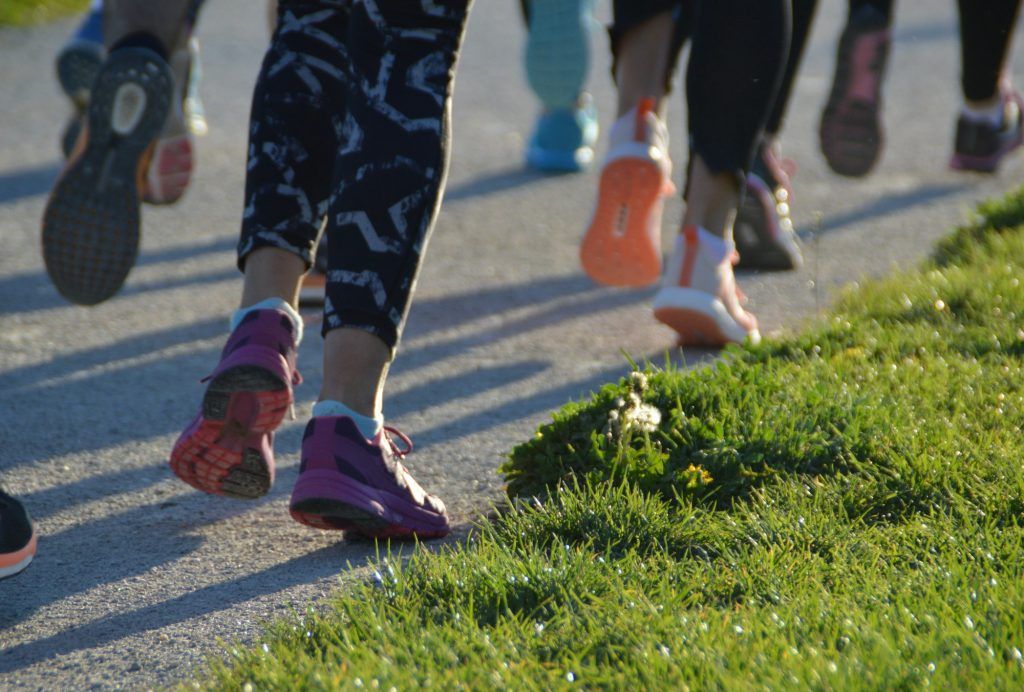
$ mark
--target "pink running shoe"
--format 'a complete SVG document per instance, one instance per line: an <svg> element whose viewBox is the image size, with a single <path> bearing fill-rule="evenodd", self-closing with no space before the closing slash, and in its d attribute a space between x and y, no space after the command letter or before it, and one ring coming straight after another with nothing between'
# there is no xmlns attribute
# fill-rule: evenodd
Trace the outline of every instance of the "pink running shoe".
<svg viewBox="0 0 1024 692"><path fill-rule="evenodd" d="M273 432L280 424L293 402L292 386L302 381L296 369L296 326L289 315L281 310L263 309L249 312L230 336L215 371L203 381L209 381L198 415L178 439L171 454L170 465L176 475L190 485L205 492L242 499L255 499L266 494L274 481Z"/></svg>
<svg viewBox="0 0 1024 692"><path fill-rule="evenodd" d="M400 461L412 448L411 440L397 430L386 427L371 440L364 438L355 423L348 417L315 417L308 423L302 446L302 458L299 475L291 497L290 512L295 521L320 529L350 531L372 538L434 538L446 536L450 530L446 508L440 499L425 492ZM391 436L395 436L405 445L400 449Z"/></svg>
<svg viewBox="0 0 1024 692"><path fill-rule="evenodd" d="M653 306L655 318L678 332L680 346L721 346L731 342L756 344L761 341L756 318L741 306L745 299L737 287L732 267L738 258L734 246L695 226L687 226L676 239L675 247L664 277L664 285L655 296Z"/></svg>
<svg viewBox="0 0 1024 692"><path fill-rule="evenodd" d="M878 160L883 145L884 135L881 119L881 86L891 44L891 32L888 18L876 8L866 5L850 16L841 36L837 53L835 75L830 96L822 115L819 131L821 149L829 165L835 172L845 176L860 177L867 175Z"/></svg>
<svg viewBox="0 0 1024 692"><path fill-rule="evenodd" d="M638 287L656 283L661 272L661 221L665 196L673 193L667 129L653 111L653 100L647 98L631 112L622 117L613 126L610 135L610 150L602 170L596 207L593 218L580 246L580 258L583 269L596 283L612 286Z"/></svg>

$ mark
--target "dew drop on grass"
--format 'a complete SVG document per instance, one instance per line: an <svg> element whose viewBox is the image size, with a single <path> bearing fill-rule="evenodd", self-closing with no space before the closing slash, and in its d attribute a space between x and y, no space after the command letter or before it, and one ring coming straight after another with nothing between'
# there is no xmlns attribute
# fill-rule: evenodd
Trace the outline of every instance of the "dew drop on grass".
<svg viewBox="0 0 1024 692"><path fill-rule="evenodd" d="M964 616L964 623L965 627L969 630L974 630L974 622L970 616Z"/></svg>
<svg viewBox="0 0 1024 692"><path fill-rule="evenodd" d="M575 677L574 672L570 671L566 673L566 680L569 682L573 682L575 681Z"/></svg>

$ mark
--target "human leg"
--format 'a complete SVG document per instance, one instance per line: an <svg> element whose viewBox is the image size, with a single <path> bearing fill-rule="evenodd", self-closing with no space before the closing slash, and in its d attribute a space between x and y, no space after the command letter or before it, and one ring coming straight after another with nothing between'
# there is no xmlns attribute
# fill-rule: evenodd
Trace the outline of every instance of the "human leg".
<svg viewBox="0 0 1024 692"><path fill-rule="evenodd" d="M353 137L338 156L328 218L328 277L323 328L325 333L324 384L304 441L302 469L291 498L291 514L297 521L319 528L350 530L372 536L439 536L448 533L448 517L442 501L425 493L399 461L412 446L403 435L383 426L381 392L388 365L398 342L422 257L440 202L447 162L452 77L469 5L468 1L431 7L411 1L385 4L355 2L346 45L353 82L345 104ZM387 56L388 72L381 72L382 56ZM416 66L431 65L426 75Z"/></svg>
<svg viewBox="0 0 1024 692"><path fill-rule="evenodd" d="M595 211L579 249L582 268L595 282L616 286L642 286L656 282L661 270L660 230L664 196L672 191L667 131L661 119L673 65L682 45L683 8L675 1L629 3L624 0L615 4L615 23L611 31L615 78L618 89L617 104L618 119L609 132L609 152L602 169Z"/></svg>
<svg viewBox="0 0 1024 692"><path fill-rule="evenodd" d="M687 74L687 92L691 147L683 224L664 274L663 286L653 301L655 317L678 332L680 344L718 345L731 341L760 340L756 319L742 308L732 269L735 253L731 230L743 185L780 82L788 52L791 16L789 0L753 3L737 0L699 3L694 21L693 44Z"/></svg>
<svg viewBox="0 0 1024 692"><path fill-rule="evenodd" d="M1013 32L1020 5L1020 0L999 0L983 3L959 0L959 7L962 63L962 86L964 102L957 124L953 156L949 164L956 169L993 172L1005 156L1024 142L1021 112L1024 100L1012 86L1005 68Z"/></svg>

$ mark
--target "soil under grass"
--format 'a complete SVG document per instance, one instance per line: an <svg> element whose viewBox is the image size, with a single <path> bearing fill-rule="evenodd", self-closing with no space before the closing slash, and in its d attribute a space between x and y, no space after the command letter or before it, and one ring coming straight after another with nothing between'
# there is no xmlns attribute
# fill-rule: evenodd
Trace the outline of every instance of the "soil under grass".
<svg viewBox="0 0 1024 692"><path fill-rule="evenodd" d="M849 290L826 317L799 334L749 349L730 349L720 363L693 371L649 369L564 408L531 440L514 450L503 468L513 502L495 521L480 526L465 546L382 560L369 583L337 595L328 608L281 621L252 649L237 650L198 682L209 687L451 687L708 687L919 688L1020 689L1024 684L1024 302L1024 190L981 207L977 220L941 243L934 260L917 270Z"/></svg>
<svg viewBox="0 0 1024 692"><path fill-rule="evenodd" d="M1 0L0 5L0 27L7 26L25 26L35 24L84 11L89 6L89 0Z"/></svg>

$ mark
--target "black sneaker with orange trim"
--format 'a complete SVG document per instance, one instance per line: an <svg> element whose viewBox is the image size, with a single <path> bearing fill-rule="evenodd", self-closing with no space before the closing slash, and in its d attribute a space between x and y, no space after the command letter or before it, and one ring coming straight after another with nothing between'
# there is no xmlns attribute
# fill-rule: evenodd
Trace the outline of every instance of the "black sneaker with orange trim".
<svg viewBox="0 0 1024 692"><path fill-rule="evenodd" d="M27 513L19 501L0 489L0 579L12 576L26 569L36 553L36 533Z"/></svg>
<svg viewBox="0 0 1024 692"><path fill-rule="evenodd" d="M172 72L163 58L147 48L127 47L110 52L93 85L85 126L65 168L54 187L44 213L42 232L43 254L47 272L60 294L75 304L92 305L112 297L123 284L137 257L140 229L140 185L144 179L154 143L164 126L174 93Z"/></svg>

